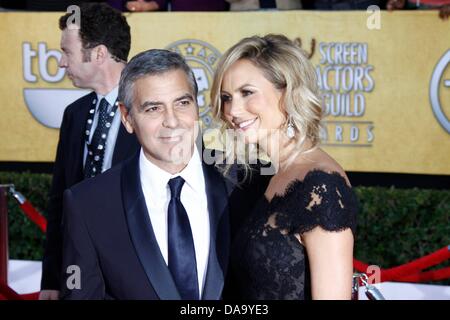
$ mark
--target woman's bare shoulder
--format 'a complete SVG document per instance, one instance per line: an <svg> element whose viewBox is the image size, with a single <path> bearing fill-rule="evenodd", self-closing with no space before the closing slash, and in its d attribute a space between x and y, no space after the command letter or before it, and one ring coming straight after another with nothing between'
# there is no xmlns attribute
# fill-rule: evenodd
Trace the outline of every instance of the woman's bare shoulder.
<svg viewBox="0 0 450 320"><path fill-rule="evenodd" d="M326 173L333 174L337 173L343 177L349 186L350 186L349 180L344 170L340 164L326 152L319 148L317 148L312 151L304 154L300 156L298 161L296 161L295 166L295 171L296 179L303 181L308 174L313 171L322 171Z"/></svg>

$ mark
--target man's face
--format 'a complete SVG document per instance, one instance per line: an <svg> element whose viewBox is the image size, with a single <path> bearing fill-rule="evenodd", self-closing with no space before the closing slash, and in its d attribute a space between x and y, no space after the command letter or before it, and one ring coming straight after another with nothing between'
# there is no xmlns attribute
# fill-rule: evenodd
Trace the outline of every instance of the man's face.
<svg viewBox="0 0 450 320"><path fill-rule="evenodd" d="M63 51L59 66L66 69L67 74L74 86L81 88L92 88L92 84L96 74L95 63L83 60L82 44L79 35L79 31L74 29L70 30L66 28L62 31L61 40L61 50ZM89 59L90 56L92 52L89 52Z"/></svg>
<svg viewBox="0 0 450 320"><path fill-rule="evenodd" d="M143 148L146 158L163 169L176 166L182 169L189 162L198 132L198 110L195 97L185 72L181 70L172 70L161 74L146 76L137 80L134 84L134 100L130 112L121 104L122 120L129 133L134 132Z"/></svg>

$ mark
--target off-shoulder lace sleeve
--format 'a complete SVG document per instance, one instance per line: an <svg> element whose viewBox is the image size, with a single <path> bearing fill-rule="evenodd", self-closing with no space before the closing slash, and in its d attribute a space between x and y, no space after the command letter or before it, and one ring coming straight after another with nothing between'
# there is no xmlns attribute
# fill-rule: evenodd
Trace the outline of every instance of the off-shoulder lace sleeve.
<svg viewBox="0 0 450 320"><path fill-rule="evenodd" d="M311 230L317 226L319 226L328 231L340 231L350 228L355 236L356 228L357 202L356 197L351 187L347 185L346 181L339 173L329 173L318 170L308 172L303 181L296 180L290 185L283 196L278 196L274 197L272 204L276 210L276 224L280 229L284 229L290 233L296 233L301 234Z"/></svg>

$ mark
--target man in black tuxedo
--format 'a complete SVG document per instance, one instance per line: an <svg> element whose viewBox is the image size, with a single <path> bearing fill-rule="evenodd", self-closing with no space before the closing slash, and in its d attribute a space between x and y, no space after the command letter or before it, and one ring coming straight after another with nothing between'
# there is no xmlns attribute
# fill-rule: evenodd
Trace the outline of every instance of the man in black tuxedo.
<svg viewBox="0 0 450 320"><path fill-rule="evenodd" d="M198 107L196 99L198 90L194 74L179 54L165 50L149 50L135 56L122 72L119 89L119 98L122 121L129 133L135 133L142 147L135 156L103 174L76 185L64 193L64 242L61 299L205 299L212 300L221 298L227 265L229 245L228 199L231 189L210 159L204 161L200 140Z"/></svg>
<svg viewBox="0 0 450 320"><path fill-rule="evenodd" d="M66 68L68 76L76 87L93 89L93 92L77 100L66 108L61 126L48 207L48 224L42 274L40 300L57 299L59 295L62 252L62 233L61 224L63 191L86 178L93 177L129 157L139 149L139 145L134 135L128 134L120 121L120 113L117 105L118 87L121 72L126 64L131 43L130 29L125 17L118 11L104 4L87 4L80 7L80 17L81 25L76 24L77 20L69 13L61 17L59 23L62 31L61 42L62 56L59 67Z"/></svg>

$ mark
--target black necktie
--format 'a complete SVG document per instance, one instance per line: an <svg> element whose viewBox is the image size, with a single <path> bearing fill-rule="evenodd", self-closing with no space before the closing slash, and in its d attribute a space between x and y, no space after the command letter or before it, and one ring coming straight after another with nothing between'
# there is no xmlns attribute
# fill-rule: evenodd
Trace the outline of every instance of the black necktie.
<svg viewBox="0 0 450 320"><path fill-rule="evenodd" d="M93 177L101 173L103 164L103 160L105 151L106 139L109 128L112 125L108 121L108 113L107 111L109 104L105 98L100 101L99 108L99 113L97 125L95 131L89 144L88 145L88 154L86 158L86 161L84 170L85 178ZM107 124L109 123L109 127Z"/></svg>
<svg viewBox="0 0 450 320"><path fill-rule="evenodd" d="M199 300L199 295L198 282L195 251L194 243L188 216L184 207L180 200L181 190L185 181L179 176L168 181L171 193L171 199L168 208L168 264L169 268L180 294L181 298L185 300Z"/></svg>

